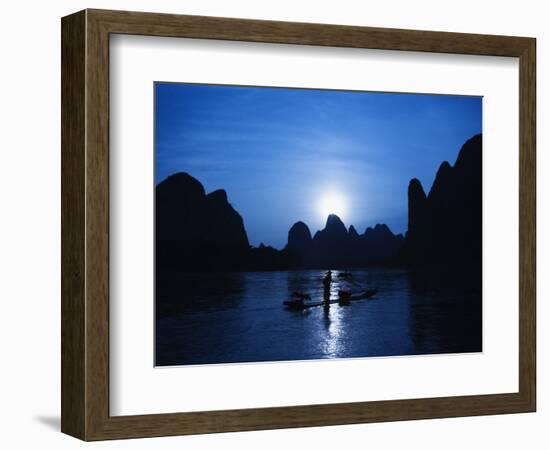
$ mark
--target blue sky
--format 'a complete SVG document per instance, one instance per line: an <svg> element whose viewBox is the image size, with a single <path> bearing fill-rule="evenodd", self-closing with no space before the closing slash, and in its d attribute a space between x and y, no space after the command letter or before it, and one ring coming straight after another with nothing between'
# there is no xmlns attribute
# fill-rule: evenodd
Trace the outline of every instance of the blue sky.
<svg viewBox="0 0 550 450"><path fill-rule="evenodd" d="M325 224L326 198L333 198L346 226L353 224L360 233L377 223L386 223L395 233L404 233L407 227L407 188L410 178L419 178L428 193L439 165L446 160L454 164L462 143L482 130L482 98L476 97L361 92L325 90L156 83L155 139L156 177L157 184L171 174L183 171L198 179L208 192L224 188L232 205L242 215L251 245L265 244L281 248L285 245L289 228L298 220L305 221L313 234Z"/></svg>

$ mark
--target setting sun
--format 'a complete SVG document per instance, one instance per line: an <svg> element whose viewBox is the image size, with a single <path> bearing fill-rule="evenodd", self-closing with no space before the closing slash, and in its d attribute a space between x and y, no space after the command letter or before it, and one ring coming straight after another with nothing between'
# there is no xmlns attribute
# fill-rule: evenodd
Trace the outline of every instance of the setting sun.
<svg viewBox="0 0 550 450"><path fill-rule="evenodd" d="M321 197L318 205L318 209L320 214L324 218L331 214L335 214L341 218L345 215L347 209L347 205L344 197L337 193L327 193Z"/></svg>

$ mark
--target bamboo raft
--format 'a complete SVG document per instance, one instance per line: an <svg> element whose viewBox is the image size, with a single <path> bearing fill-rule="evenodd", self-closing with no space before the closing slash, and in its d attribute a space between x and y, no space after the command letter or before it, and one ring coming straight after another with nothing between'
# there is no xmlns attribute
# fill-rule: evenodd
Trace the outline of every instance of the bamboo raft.
<svg viewBox="0 0 550 450"><path fill-rule="evenodd" d="M379 289L369 289L358 295L352 295L341 297L338 299L326 301L314 302L309 302L307 303L300 299L294 300L288 300L283 302L285 307L290 310L303 310L316 307L324 306L328 306L332 304L348 305L353 301L367 300L373 298L377 293Z"/></svg>

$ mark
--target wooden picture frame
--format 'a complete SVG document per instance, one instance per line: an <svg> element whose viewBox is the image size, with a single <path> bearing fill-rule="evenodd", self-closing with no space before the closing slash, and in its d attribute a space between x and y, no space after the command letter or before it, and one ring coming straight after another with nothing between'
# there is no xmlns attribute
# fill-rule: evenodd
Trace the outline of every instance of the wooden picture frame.
<svg viewBox="0 0 550 450"><path fill-rule="evenodd" d="M344 26L99 10L87 10L62 18L62 364L62 432L86 440L129 438L344 424L525 412L536 411L535 252L536 235L535 170L536 127L535 122L535 39L528 38ZM519 57L519 119L520 198L519 209L520 225L519 292L519 391L515 393L251 409L129 416L109 416L109 36L116 33L155 36L394 50L475 55Z"/></svg>

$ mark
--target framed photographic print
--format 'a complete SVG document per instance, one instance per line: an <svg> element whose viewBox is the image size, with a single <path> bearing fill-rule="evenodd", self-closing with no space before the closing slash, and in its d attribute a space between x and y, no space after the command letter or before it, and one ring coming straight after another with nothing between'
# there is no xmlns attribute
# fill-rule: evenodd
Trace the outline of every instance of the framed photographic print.
<svg viewBox="0 0 550 450"><path fill-rule="evenodd" d="M85 10L62 19L62 431L85 440L97 440L535 411L535 39L527 38L96 10Z"/></svg>

